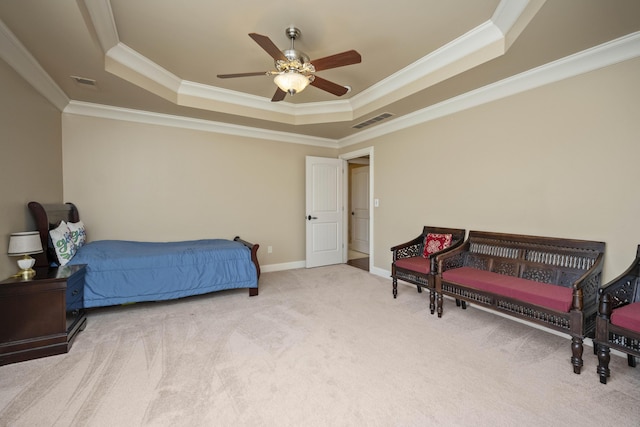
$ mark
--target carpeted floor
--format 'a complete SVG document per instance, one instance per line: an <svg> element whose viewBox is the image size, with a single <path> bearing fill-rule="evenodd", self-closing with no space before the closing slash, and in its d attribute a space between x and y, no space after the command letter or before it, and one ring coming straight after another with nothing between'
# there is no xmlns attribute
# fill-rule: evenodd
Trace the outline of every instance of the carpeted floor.
<svg viewBox="0 0 640 427"><path fill-rule="evenodd" d="M91 310L87 326L68 354L0 367L0 426L417 426L436 425L483 426L594 425L637 426L640 404L640 368L629 368L624 357L612 356L612 375L607 385L601 385L595 372L597 361L590 346L585 348L583 374L572 374L569 339L470 307L465 312L446 299L442 320L428 313L428 291L418 295L414 287L400 286L397 300L391 297L391 281L346 265L263 273L259 296L249 298L247 290L229 291L177 301Z"/></svg>

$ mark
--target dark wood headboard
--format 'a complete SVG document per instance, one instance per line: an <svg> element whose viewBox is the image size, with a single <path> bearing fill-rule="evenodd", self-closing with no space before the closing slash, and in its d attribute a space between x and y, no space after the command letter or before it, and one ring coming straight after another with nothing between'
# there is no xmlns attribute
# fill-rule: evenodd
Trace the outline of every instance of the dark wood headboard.
<svg viewBox="0 0 640 427"><path fill-rule="evenodd" d="M74 223L79 221L79 214L75 205L71 203L59 204L42 204L33 201L28 203L28 207L34 218L37 230L39 233L43 249L45 249L43 253L34 255L36 262L35 267L45 267L52 264L57 264L57 258L54 250L49 244L49 230L58 226L61 221L70 222Z"/></svg>

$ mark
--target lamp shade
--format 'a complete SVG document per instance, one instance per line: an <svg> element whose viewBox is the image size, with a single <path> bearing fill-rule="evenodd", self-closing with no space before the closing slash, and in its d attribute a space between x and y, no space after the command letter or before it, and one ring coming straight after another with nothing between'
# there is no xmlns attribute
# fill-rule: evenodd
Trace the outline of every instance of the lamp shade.
<svg viewBox="0 0 640 427"><path fill-rule="evenodd" d="M299 92L303 90L308 86L310 82L308 77L295 71L291 70L277 75L274 79L274 81L279 88L284 91L292 95Z"/></svg>
<svg viewBox="0 0 640 427"><path fill-rule="evenodd" d="M12 233L10 237L8 253L9 256L18 256L34 254L43 252L40 236L39 232L35 231L25 232Z"/></svg>

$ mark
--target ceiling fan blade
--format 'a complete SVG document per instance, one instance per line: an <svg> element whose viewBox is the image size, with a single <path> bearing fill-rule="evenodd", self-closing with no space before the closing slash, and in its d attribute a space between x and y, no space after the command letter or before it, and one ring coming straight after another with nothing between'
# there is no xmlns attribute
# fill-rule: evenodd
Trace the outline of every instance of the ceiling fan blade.
<svg viewBox="0 0 640 427"><path fill-rule="evenodd" d="M282 60L286 61L288 59L284 55L282 51L266 36L261 35L256 33L250 33L249 36L272 57L276 60Z"/></svg>
<svg viewBox="0 0 640 427"><path fill-rule="evenodd" d="M316 75L314 79L310 84L320 89L324 90L337 96L341 96L347 93L348 89L345 87L332 82L322 78Z"/></svg>
<svg viewBox="0 0 640 427"><path fill-rule="evenodd" d="M315 68L316 71L318 71L350 65L360 63L362 59L360 54L354 50L344 52L322 58L313 60L311 62Z"/></svg>
<svg viewBox="0 0 640 427"><path fill-rule="evenodd" d="M271 102L277 102L281 101L285 98L286 94L286 92L285 92L279 88L278 87L276 91L274 94L272 100L271 98Z"/></svg>
<svg viewBox="0 0 640 427"><path fill-rule="evenodd" d="M246 73L226 74L218 74L217 77L225 79L226 78L246 77L255 76L261 76L267 75L267 72L262 71L264 72L254 72Z"/></svg>

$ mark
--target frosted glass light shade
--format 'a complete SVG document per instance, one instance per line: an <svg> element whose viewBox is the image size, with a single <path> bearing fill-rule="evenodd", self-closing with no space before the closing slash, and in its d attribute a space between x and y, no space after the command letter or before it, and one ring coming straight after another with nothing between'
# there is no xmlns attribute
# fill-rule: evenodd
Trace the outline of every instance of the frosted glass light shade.
<svg viewBox="0 0 640 427"><path fill-rule="evenodd" d="M274 81L279 88L293 96L296 93L300 92L306 88L310 84L309 78L304 75L294 71L288 71L275 76Z"/></svg>

